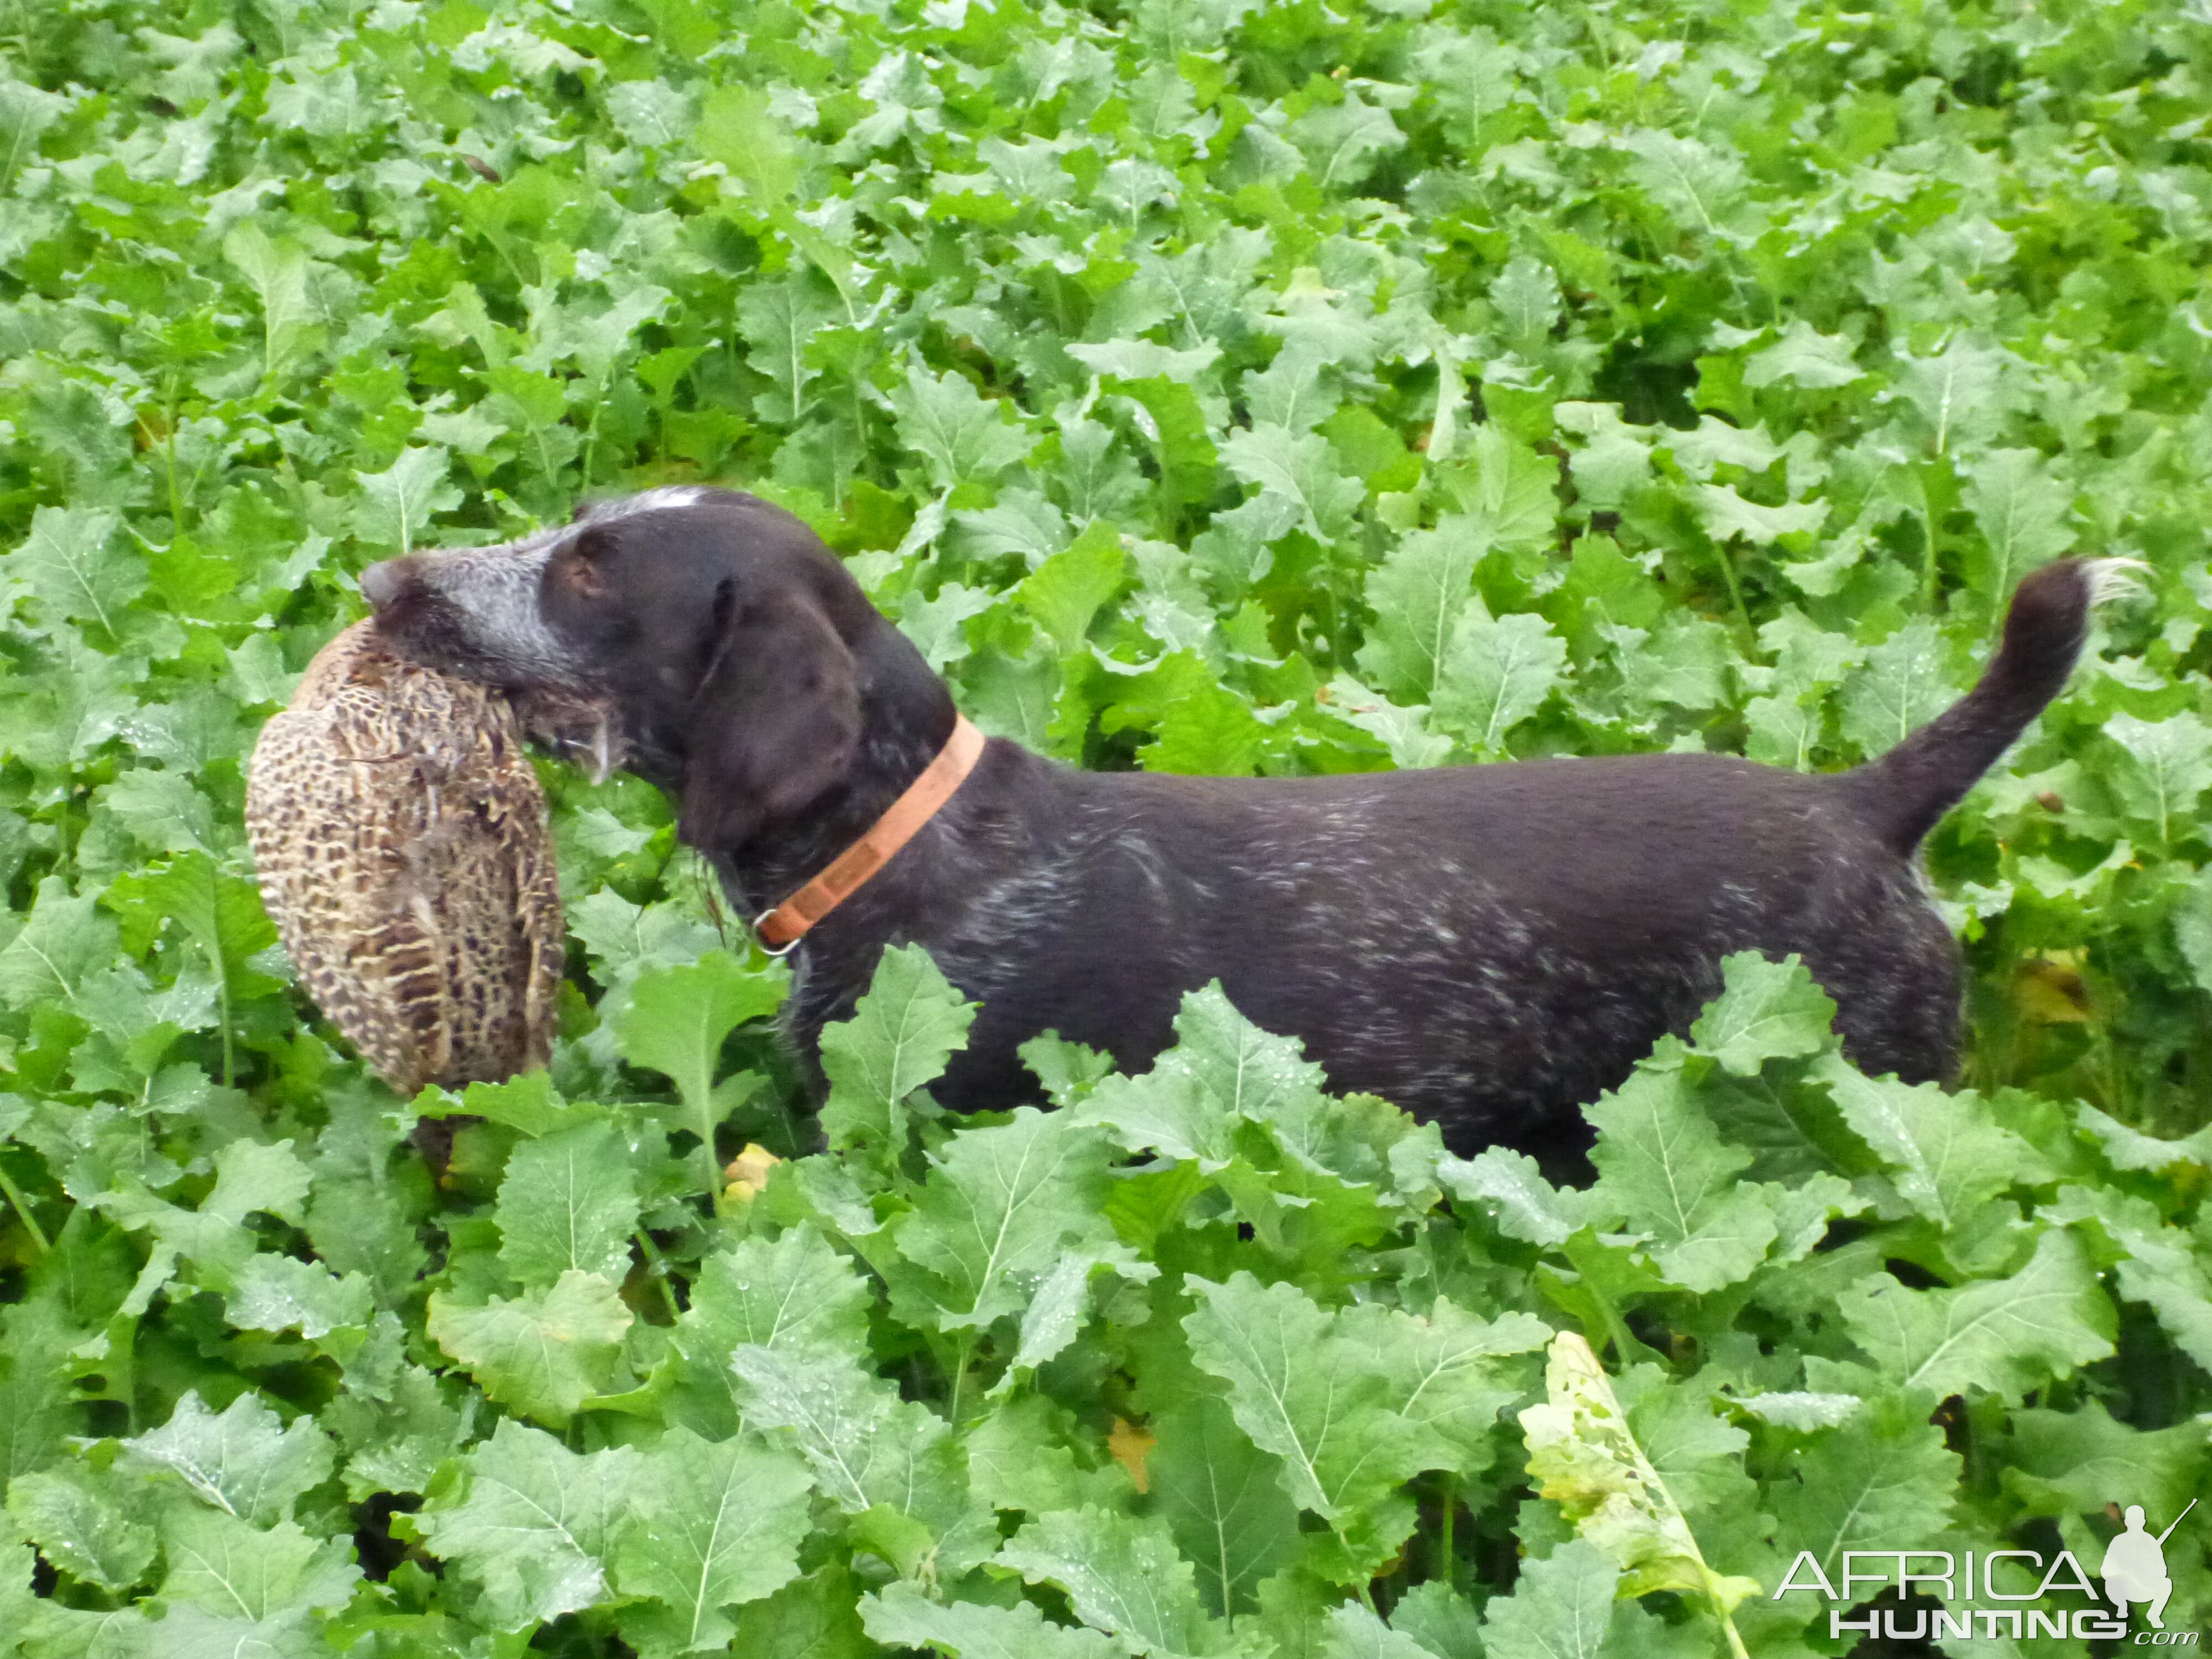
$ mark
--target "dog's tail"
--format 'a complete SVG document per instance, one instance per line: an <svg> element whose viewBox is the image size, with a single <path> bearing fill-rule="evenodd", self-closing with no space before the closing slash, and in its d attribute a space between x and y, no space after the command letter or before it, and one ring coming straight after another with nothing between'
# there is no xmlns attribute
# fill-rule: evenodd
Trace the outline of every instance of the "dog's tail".
<svg viewBox="0 0 2212 1659"><path fill-rule="evenodd" d="M2030 574L2018 586L2008 612L2000 650L1978 683L1964 698L1884 755L1845 775L1861 815L1888 847L1908 854L2017 738L2039 712L2063 690L2086 640L2090 611L2099 602L2128 590L2140 563L2124 559L2072 559L2049 564Z"/></svg>

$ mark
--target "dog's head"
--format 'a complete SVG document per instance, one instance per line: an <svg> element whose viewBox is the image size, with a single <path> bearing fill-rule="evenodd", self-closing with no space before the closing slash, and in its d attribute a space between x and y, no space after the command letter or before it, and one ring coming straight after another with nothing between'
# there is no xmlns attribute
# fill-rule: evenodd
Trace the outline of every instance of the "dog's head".
<svg viewBox="0 0 2212 1659"><path fill-rule="evenodd" d="M860 738L866 658L890 629L833 556L799 520L750 495L708 489L669 489L583 508L573 524L503 546L419 554L373 566L360 579L382 633L399 651L428 665L508 690L536 734L572 746L592 729L603 763L628 764L678 798L684 840L711 849L735 848L763 827L806 811L843 780Z"/></svg>

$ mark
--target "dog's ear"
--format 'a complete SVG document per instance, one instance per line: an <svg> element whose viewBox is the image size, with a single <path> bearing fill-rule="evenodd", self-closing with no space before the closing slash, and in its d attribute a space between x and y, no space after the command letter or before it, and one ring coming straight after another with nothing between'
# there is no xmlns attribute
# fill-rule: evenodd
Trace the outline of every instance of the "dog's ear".
<svg viewBox="0 0 2212 1659"><path fill-rule="evenodd" d="M859 678L854 656L814 597L798 583L775 582L746 594L727 580L717 590L697 696L680 811L679 836L685 842L710 850L736 849L766 825L801 813L843 780L856 751L861 723Z"/></svg>

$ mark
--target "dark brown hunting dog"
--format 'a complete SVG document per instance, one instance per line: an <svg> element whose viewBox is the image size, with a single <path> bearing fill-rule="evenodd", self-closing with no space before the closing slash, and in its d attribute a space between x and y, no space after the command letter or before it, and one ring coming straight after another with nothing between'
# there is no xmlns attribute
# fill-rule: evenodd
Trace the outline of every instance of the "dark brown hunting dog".
<svg viewBox="0 0 2212 1659"><path fill-rule="evenodd" d="M787 1030L808 1055L823 1024L848 1014L886 944L918 941L982 1012L938 1092L958 1107L1003 1107L1038 1095L1016 1046L1049 1028L1139 1068L1166 1044L1182 994L1212 979L1259 1025L1301 1038L1338 1088L1371 1091L1441 1126L1457 1151L1496 1142L1551 1152L1581 1137L1577 1106L1619 1082L1662 1031L1683 1030L1718 986L1719 960L1743 949L1801 956L1836 1002L1847 1052L1866 1071L1940 1080L1954 1067L1960 997L1959 955L1915 867L1917 844L2066 683L2108 567L2079 560L2044 567L2020 586L1997 656L1972 693L1887 755L1842 775L1803 775L1722 756L1664 754L1282 780L1083 773L994 739L939 811L798 945ZM705 852L746 916L780 904L855 844L946 747L957 715L945 684L799 520L741 493L675 488L584 509L574 523L507 546L417 555L373 567L361 581L390 641L425 664L510 689L543 736L560 736L586 710L605 763L628 765L678 803L682 839Z"/></svg>

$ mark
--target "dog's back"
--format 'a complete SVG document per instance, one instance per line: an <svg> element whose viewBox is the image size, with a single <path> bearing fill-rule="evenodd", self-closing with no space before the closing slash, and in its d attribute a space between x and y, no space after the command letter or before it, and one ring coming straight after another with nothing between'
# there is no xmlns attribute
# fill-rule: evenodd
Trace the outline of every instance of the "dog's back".
<svg viewBox="0 0 2212 1659"><path fill-rule="evenodd" d="M1048 1026L1138 1061L1167 1041L1175 989L1219 978L1235 1004L1265 1028L1298 1034L1340 1088L1369 1090L1444 1125L1455 1146L1502 1140L1537 1150L1580 1135L1572 1106L1612 1086L1664 1030L1682 1030L1720 986L1719 961L1739 950L1800 957L1833 999L1846 1050L1863 1068L1915 1082L1945 1079L1954 1068L1960 986L1958 950L1927 896L1915 855L1919 842L2065 684L2106 574L2095 562L2046 566L2021 586L1997 658L1969 696L1887 755L1845 774L1802 775L1723 756L1662 754L1271 781L1076 773L1036 760L1016 790L1030 802L1022 833L1049 858L975 845L974 883L1018 862L1029 872L1019 901L977 907L930 942L945 971L985 1002L970 1049L948 1076L946 1095L977 1104L1012 1104L1034 1087L1011 1051L1027 1034Z"/></svg>

